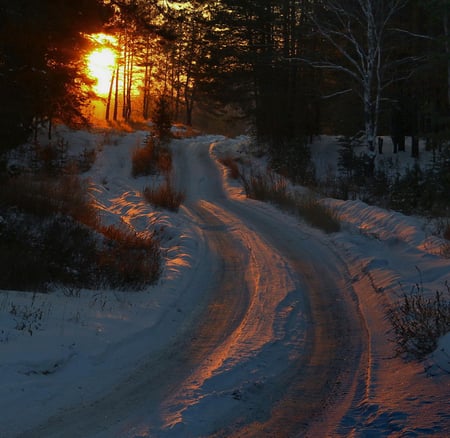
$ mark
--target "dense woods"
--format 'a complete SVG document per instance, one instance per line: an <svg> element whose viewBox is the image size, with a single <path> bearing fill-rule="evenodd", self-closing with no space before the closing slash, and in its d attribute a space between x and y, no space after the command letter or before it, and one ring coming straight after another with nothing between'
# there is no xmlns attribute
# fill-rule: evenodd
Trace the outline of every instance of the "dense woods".
<svg viewBox="0 0 450 438"><path fill-rule="evenodd" d="M105 1L85 0L75 2L53 1L2 1L0 7L2 21L0 32L1 148L6 150L23 141L44 124L50 133L53 119L73 125L87 122L83 108L90 101L89 78L86 74L85 55L92 48L86 34L101 32L116 36L118 61L111 75L109 93L105 96L107 120L149 119L162 98L168 103L174 120L195 124L195 109L204 109L220 115L227 108L237 109L246 116L257 140L269 148L274 167L305 179L305 146L313 136L322 133L353 135L361 131L369 149L374 150L377 135L391 135L396 148L403 149L405 136L426 138L430 148L441 149L449 134L450 73L449 0L352 0L348 1L334 0L223 0L215 2L195 1L187 2L128 0Z"/></svg>
<svg viewBox="0 0 450 438"><path fill-rule="evenodd" d="M75 2L68 2L61 0L50 1L38 0L32 2L21 0L13 2L2 0L0 4L0 93L2 100L0 108L1 149L10 148L25 140L40 125L45 123L51 126L51 121L55 119L74 125L85 122L82 109L89 99L88 89L82 86L89 82L84 69L82 54L88 49L88 41L82 34L92 32L99 28L108 17L107 10L99 3L89 0L82 0Z"/></svg>

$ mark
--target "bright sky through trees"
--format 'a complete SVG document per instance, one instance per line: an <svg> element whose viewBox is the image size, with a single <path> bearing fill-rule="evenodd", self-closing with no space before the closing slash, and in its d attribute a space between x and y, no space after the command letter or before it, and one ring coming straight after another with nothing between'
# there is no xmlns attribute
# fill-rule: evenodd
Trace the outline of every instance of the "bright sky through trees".
<svg viewBox="0 0 450 438"><path fill-rule="evenodd" d="M117 62L117 53L113 47L116 43L116 38L110 35L102 34L95 34L88 37L99 45L97 48L90 52L87 58L87 65L89 76L97 82L94 86L94 90L99 96L103 97L107 95L110 85L112 74Z"/></svg>

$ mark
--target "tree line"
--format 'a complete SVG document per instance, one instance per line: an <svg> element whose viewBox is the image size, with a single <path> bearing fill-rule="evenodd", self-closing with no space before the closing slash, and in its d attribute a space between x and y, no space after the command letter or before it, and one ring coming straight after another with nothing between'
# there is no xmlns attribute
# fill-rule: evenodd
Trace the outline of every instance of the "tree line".
<svg viewBox="0 0 450 438"><path fill-rule="evenodd" d="M397 148L404 148L404 136L425 137L430 148L441 148L449 136L450 72L449 0L243 0L193 1L125 0L33 1L21 0L14 2L0 0L0 88L2 103L0 108L1 146L5 149L24 140L45 122L51 128L51 121L57 119L73 125L85 122L82 109L90 100L89 82L81 54L89 50L89 43L83 35L95 32L108 32L117 36L120 59L112 75L105 118L130 120L137 111L146 120L160 97L164 97L170 104L173 117L193 124L193 110L196 104L218 109L226 105L236 105L251 120L256 138L268 146L274 163L282 167L287 162L295 169L302 166L303 147L312 136L323 133L353 134L361 130L369 150L374 150L377 135L391 135ZM137 87L140 94L139 103L133 103L133 92ZM135 69L140 68L142 78L136 82Z"/></svg>

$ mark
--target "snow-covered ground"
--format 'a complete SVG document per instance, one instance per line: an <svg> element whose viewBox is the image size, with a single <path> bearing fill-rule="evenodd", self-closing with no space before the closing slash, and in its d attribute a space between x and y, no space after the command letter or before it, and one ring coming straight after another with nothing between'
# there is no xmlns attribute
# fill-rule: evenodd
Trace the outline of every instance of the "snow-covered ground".
<svg viewBox="0 0 450 438"><path fill-rule="evenodd" d="M206 290L189 288L193 275L207 279L214 260L202 243L198 229L183 214L154 209L145 202L140 193L144 186L153 184L152 177L131 178L131 150L144 141L146 131L128 133L112 132L106 133L66 132L65 137L73 148L81 150L85 147L97 149L97 161L86 175L92 182L92 192L104 222L108 224L122 221L138 231L157 229L162 231L165 262L164 270L159 283L141 292L61 290L48 294L21 293L14 291L0 291L0 437L14 437L73 406L91 403L144 363L146 358L175 338L188 319L194 317L207 297ZM394 356L385 308L419 283L427 294L444 289L450 274L450 260L439 256L444 241L427 232L427 220L369 206L359 201L341 201L328 199L323 201L335 210L343 226L341 232L329 236L312 229L313 236L328 245L346 267L368 335L368 367L361 379L365 380L364 391L356 387L354 400L348 403L342 417L338 401L323 418L316 419L310 436L450 436L450 334L440 340L438 349L424 362L405 362ZM210 387L214 397L209 397L210 409L188 409L188 428L173 428L183 421L183 408L170 425L174 436L200 436L208 429L205 425L216 407L237 402L246 403L244 396L227 397ZM214 159L228 155L245 157L249 141L246 137L201 136L197 138L175 140L174 147L181 148L189 144L210 145L203 150ZM324 137L312 151L320 173L332 172L336 162L336 140ZM238 182L227 178L226 169L217 164L222 173L227 198L246 202ZM303 230L309 231L307 226L268 205L258 204L258 209L267 209L267 214L279 216L279 223L295 222ZM151 433L130 428L130 434L113 436L164 436L164 429ZM245 382L252 371L243 365L233 378ZM217 372L208 384L222 387L221 374ZM275 357L266 356L266 367L276 367ZM199 187L192 182L187 191L195 191Z"/></svg>

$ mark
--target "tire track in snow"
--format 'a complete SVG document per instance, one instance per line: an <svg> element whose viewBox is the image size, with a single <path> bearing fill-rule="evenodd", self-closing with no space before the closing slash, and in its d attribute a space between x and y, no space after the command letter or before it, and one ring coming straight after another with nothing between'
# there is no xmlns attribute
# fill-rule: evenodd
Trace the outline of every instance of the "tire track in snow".
<svg viewBox="0 0 450 438"><path fill-rule="evenodd" d="M279 213L272 215L258 203L228 200L224 192L218 170L209 155L209 143L194 140L189 144L184 142L175 147L176 182L186 190L187 198L182 214L198 232L202 249L201 256L208 257L212 271L206 274L199 263L186 286L186 297L193 288L206 288L210 300L194 317L185 315L186 323L180 329L179 336L154 354L128 378L98 400L64 412L24 436L61 436L61 430L66 437L132 437L141 436L174 437L195 436L278 437L305 436L313 420L323 414L333 394L343 407L335 412L340 415L353 397L360 369L364 368L364 339L349 286L339 265L339 261L326 246L305 233L300 227L280 221Z"/></svg>
<svg viewBox="0 0 450 438"><path fill-rule="evenodd" d="M217 436L294 436L305 433L312 422L319 418L323 418L322 430L338 420L350 406L354 398L365 388L367 367L367 335L344 264L329 248L311 235L306 235L300 227L279 223L279 212L272 217L267 207L260 209L260 203L248 201L238 202L227 199L218 180L218 171L207 153L209 145L193 142L183 150L178 149L183 164L181 181L187 186L188 199L195 200L195 196L211 200L217 215L223 217L225 223L241 221L239 227L247 237L252 234L260 238L260 246L255 246L256 251L277 253L282 256L285 267L282 271L272 270L269 275L279 276L288 271L297 275L297 286L303 291L296 298L307 311L307 316L303 315L304 321L303 334L298 336L297 343L301 344L296 353L293 347L288 366L266 380L266 388L258 393L260 403L246 403L251 406L248 411L242 406L236 409L234 418L228 417L218 425ZM325 416L325 408L332 404L332 397L339 403L330 414ZM289 334L285 334L286 343L291 345L296 342L288 341ZM258 266L262 273L267 261ZM189 177L194 179L188 184ZM277 314L278 320L284 319ZM284 325L289 326L286 318ZM291 318L300 317L300 313Z"/></svg>

